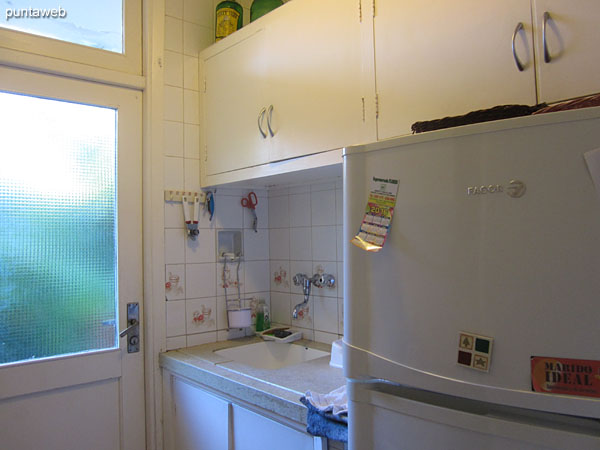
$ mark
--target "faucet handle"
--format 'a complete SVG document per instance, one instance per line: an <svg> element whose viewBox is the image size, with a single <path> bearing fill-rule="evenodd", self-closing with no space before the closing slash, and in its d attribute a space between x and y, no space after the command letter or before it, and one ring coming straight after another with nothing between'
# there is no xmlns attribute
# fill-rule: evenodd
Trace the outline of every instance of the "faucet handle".
<svg viewBox="0 0 600 450"><path fill-rule="evenodd" d="M335 286L335 278L333 275L329 274L316 274L313 278L313 282L315 286L319 288L324 287L326 287L331 288Z"/></svg>
<svg viewBox="0 0 600 450"><path fill-rule="evenodd" d="M294 285L299 286L303 285L307 277L305 274L299 273L293 277L293 281Z"/></svg>

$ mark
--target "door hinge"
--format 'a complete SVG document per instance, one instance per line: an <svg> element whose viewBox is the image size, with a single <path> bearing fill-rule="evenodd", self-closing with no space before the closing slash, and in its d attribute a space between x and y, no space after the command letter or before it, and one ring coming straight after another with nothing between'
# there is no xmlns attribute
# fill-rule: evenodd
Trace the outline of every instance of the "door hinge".
<svg viewBox="0 0 600 450"><path fill-rule="evenodd" d="M372 7L372 13L374 19L376 15L376 0L373 0Z"/></svg>
<svg viewBox="0 0 600 450"><path fill-rule="evenodd" d="M365 97L362 97L362 118L363 124L366 120L365 101Z"/></svg>
<svg viewBox="0 0 600 450"><path fill-rule="evenodd" d="M206 79L204 79L203 84L203 92L206 93L207 91L207 84Z"/></svg>
<svg viewBox="0 0 600 450"><path fill-rule="evenodd" d="M379 117L379 97L377 93L375 96L375 109L376 119L380 118Z"/></svg>
<svg viewBox="0 0 600 450"><path fill-rule="evenodd" d="M205 144L204 155L205 153L204 157L204 161L207 162L208 160L207 144Z"/></svg>
<svg viewBox="0 0 600 450"><path fill-rule="evenodd" d="M359 22L362 23L362 0L359 0L359 6L358 4L359 10Z"/></svg>

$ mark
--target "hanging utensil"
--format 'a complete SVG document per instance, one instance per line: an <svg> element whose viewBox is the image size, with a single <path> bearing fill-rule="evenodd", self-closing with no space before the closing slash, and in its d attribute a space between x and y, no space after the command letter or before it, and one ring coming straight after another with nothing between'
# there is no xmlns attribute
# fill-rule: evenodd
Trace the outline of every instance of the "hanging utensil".
<svg viewBox="0 0 600 450"><path fill-rule="evenodd" d="M255 211L258 201L256 194L253 191L248 194L248 196L241 199L241 205L245 208L249 209L253 217L252 227L255 232L257 232L257 225L258 219Z"/></svg>

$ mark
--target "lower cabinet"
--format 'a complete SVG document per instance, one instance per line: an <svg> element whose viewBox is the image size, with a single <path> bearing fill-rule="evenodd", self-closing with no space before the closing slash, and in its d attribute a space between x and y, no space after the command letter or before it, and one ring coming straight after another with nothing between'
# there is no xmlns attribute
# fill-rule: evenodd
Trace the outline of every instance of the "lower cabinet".
<svg viewBox="0 0 600 450"><path fill-rule="evenodd" d="M164 450L263 450L267 448L279 448L289 450L327 450L326 439L317 438L279 422L205 390L199 385L166 371L164 371L163 410Z"/></svg>

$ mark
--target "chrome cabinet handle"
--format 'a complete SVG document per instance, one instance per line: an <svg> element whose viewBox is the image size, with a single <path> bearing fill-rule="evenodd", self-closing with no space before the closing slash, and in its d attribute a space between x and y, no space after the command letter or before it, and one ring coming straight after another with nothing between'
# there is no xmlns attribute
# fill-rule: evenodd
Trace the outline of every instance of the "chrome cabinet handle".
<svg viewBox="0 0 600 450"><path fill-rule="evenodd" d="M547 32L546 34L547 27L547 23L551 18L550 14L546 11L543 16L542 39L543 42L544 58L545 63L550 63L552 59L549 52L547 42Z"/></svg>
<svg viewBox="0 0 600 450"><path fill-rule="evenodd" d="M523 65L519 59L515 48L515 42L517 34L522 30L523 30L523 23L519 22L514 31L512 37L512 51L515 63L519 71L523 71L524 70L524 66Z"/></svg>
<svg viewBox="0 0 600 450"><path fill-rule="evenodd" d="M268 109L267 116L267 122L268 130L272 138L273 136L274 138L274 133L272 129L271 125L273 110L274 108L272 104L271 104Z"/></svg>
<svg viewBox="0 0 600 450"><path fill-rule="evenodd" d="M267 139L267 133L263 130L263 126L264 119L266 112L266 107L263 107L260 111L257 120L258 128L263 138Z"/></svg>

